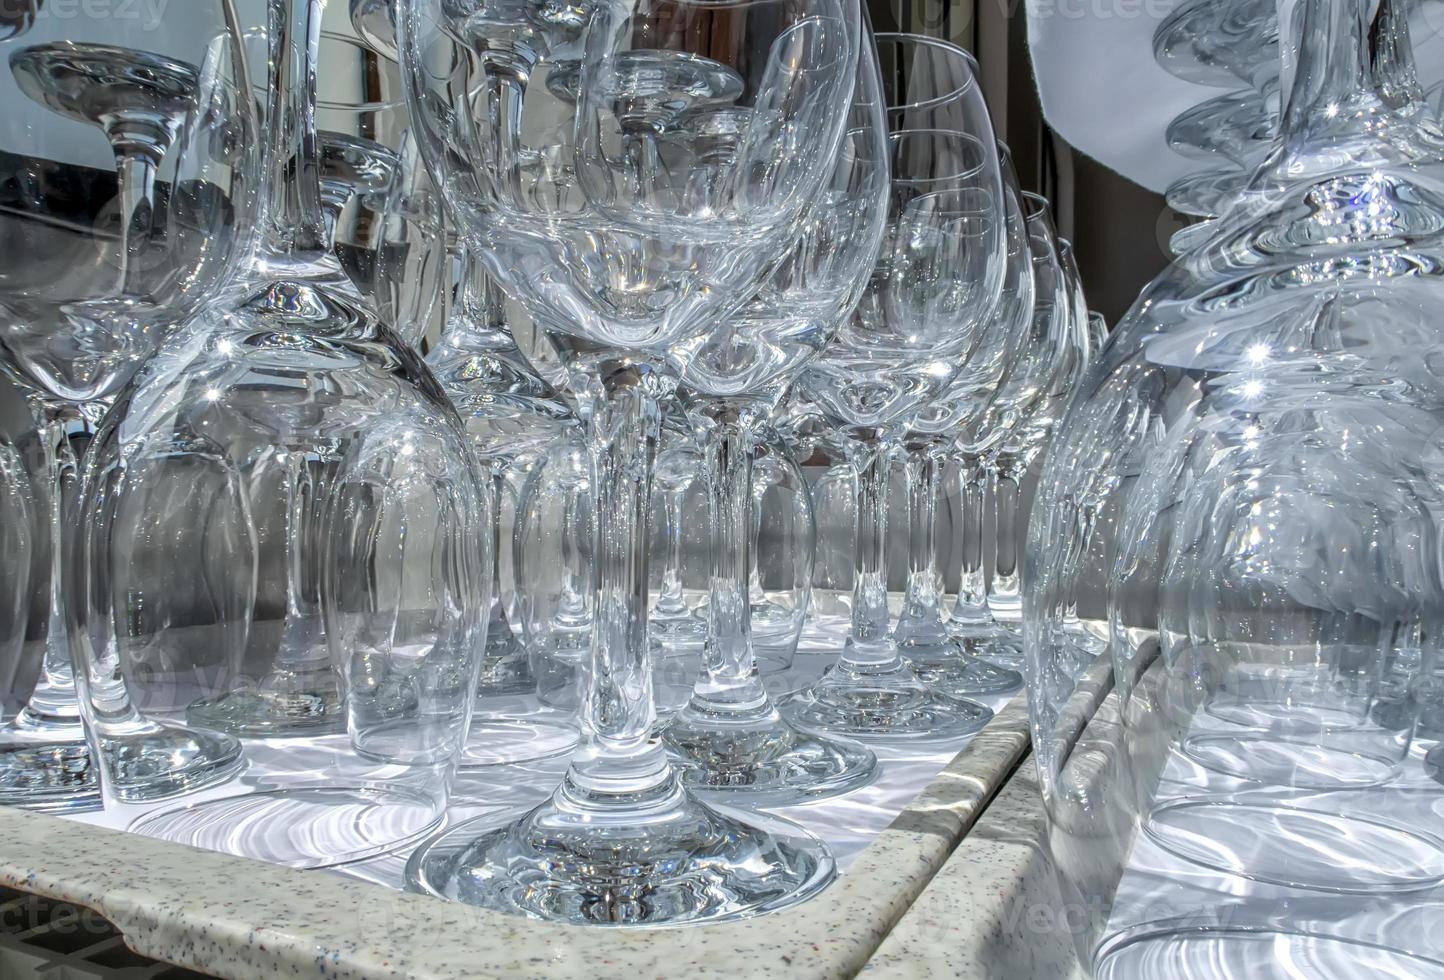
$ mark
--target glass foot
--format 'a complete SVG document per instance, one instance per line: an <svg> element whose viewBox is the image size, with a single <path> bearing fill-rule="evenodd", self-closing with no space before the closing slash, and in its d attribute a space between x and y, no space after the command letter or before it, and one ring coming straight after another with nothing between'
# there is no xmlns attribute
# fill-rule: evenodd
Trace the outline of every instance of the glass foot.
<svg viewBox="0 0 1444 980"><path fill-rule="evenodd" d="M571 754L579 740L575 722L540 718L494 718L474 717L459 762L459 769L467 770L545 760Z"/></svg>
<svg viewBox="0 0 1444 980"><path fill-rule="evenodd" d="M1298 977L1409 977L1415 980L1444 980L1444 963L1374 943L1336 936L1281 929L1276 926L1206 925L1188 918L1143 925L1105 940L1093 955L1092 974L1098 980L1119 980L1142 977L1177 977L1192 980L1231 980L1245 976L1253 980L1291 980Z"/></svg>
<svg viewBox="0 0 1444 980"><path fill-rule="evenodd" d="M678 615L667 616L654 613L648 622L649 636L654 643L670 644L690 642L701 642L706 637L707 625L705 619L695 615L689 610Z"/></svg>
<svg viewBox="0 0 1444 980"><path fill-rule="evenodd" d="M965 654L1002 668L1017 671L1022 669L1024 660L1021 639L1009 630L992 623L980 624L950 624L950 635L960 643Z"/></svg>
<svg viewBox="0 0 1444 980"><path fill-rule="evenodd" d="M611 926L659 926L743 919L786 908L812 897L834 879L836 866L826 845L796 825L774 816L733 811L705 804L675 785L661 802L636 808L619 806L615 823L599 818L595 808L575 805L564 785L553 798L520 819L499 823L494 815L456 825L420 846L407 864L408 888L475 906L557 922Z"/></svg>
<svg viewBox="0 0 1444 980"><path fill-rule="evenodd" d="M1361 751L1362 739L1354 739L1342 732L1334 745L1283 738L1268 732L1243 732L1238 734L1202 734L1186 737L1181 745L1184 755L1209 770L1252 782L1297 789L1338 790L1360 789L1381 784L1393 778L1397 771L1396 761L1381 753Z"/></svg>
<svg viewBox="0 0 1444 980"><path fill-rule="evenodd" d="M1291 806L1246 803L1225 799L1182 799L1154 808L1144 825L1150 837L1165 849L1189 862L1228 874L1290 887L1342 894L1392 893L1429 888L1444 880L1444 841L1426 832L1370 818Z"/></svg>
<svg viewBox="0 0 1444 980"><path fill-rule="evenodd" d="M101 806L100 788L85 741L56 743L10 737L11 731L0 736L0 805L21 807L42 812L61 813L97 809Z"/></svg>
<svg viewBox="0 0 1444 980"><path fill-rule="evenodd" d="M250 690L232 692L217 698L195 702L187 709L186 720L191 725L225 732L242 737L266 738L332 734L345 729L344 710L339 691L334 689Z"/></svg>
<svg viewBox="0 0 1444 980"><path fill-rule="evenodd" d="M956 739L975 733L990 721L994 713L987 706L965 699L951 698L922 681L910 667L900 662L879 668L838 663L810 687L789 697L781 706L784 716L799 728L844 734L863 739Z"/></svg>
<svg viewBox="0 0 1444 980"><path fill-rule="evenodd" d="M240 742L227 734L172 726L161 728L138 735L110 740L104 744L112 794L125 803L146 803L185 793L195 792L205 787L226 781L241 771L244 761Z"/></svg>
<svg viewBox="0 0 1444 980"><path fill-rule="evenodd" d="M777 806L842 795L868 783L877 770L876 754L859 743L802 732L785 722L769 705L760 718L749 715L745 722L730 721L728 714L716 714L695 710L695 702L682 711L662 735L684 782L689 789L733 796L749 805Z"/></svg>
<svg viewBox="0 0 1444 980"><path fill-rule="evenodd" d="M945 643L925 646L900 645L900 651L922 679L952 697L962 697L1001 694L1022 688L1024 677L1016 670L1003 667L963 653L961 643Z"/></svg>
<svg viewBox="0 0 1444 980"><path fill-rule="evenodd" d="M129 831L168 841L297 868L328 867L383 854L418 840L437 829L445 814L434 799L424 794L409 794L398 788L381 789L374 784L254 793L206 801L147 814L130 824Z"/></svg>

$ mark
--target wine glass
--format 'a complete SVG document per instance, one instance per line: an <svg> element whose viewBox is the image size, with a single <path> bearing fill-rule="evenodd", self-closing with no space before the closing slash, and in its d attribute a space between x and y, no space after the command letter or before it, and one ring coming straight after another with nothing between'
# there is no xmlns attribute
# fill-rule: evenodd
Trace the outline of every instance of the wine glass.
<svg viewBox="0 0 1444 980"><path fill-rule="evenodd" d="M25 640L30 600L30 584L33 541L38 530L31 481L22 456L8 440L0 440L0 691L4 691L1 703L7 715L12 707L9 703Z"/></svg>
<svg viewBox="0 0 1444 980"><path fill-rule="evenodd" d="M840 0L720 0L583 6L407 0L399 9L398 34L411 105L425 154L459 227L485 248L486 267L523 306L559 354L587 431L594 508L591 661L580 711L582 743L554 797L517 821L459 825L420 848L407 868L411 886L472 903L549 919L626 925L705 920L754 914L807 897L831 877L832 861L819 841L787 822L715 809L682 788L661 744L651 741L654 713L647 622L647 528L661 410L689 356L757 292L822 189L843 135L859 40L858 11ZM719 141L703 128L674 125L685 113L721 100L747 114L739 139Z"/></svg>
<svg viewBox="0 0 1444 980"><path fill-rule="evenodd" d="M486 644L478 688L479 703L461 762L462 769L550 758L572 751L576 742L575 727L569 718L549 718L525 709L527 705L486 700L536 692L535 662L514 625L502 587L503 503L510 495L510 479L533 468L548 445L576 427L576 419L551 386L535 374L508 330L509 311L504 297L478 259L476 250L460 242L455 245L456 280L454 301L438 346L428 354L427 362L459 412L473 448L491 478L492 577L497 584L492 593ZM513 560L514 575L520 580L521 562ZM525 603L529 590L517 586ZM517 506L519 528L522 505Z"/></svg>
<svg viewBox="0 0 1444 980"><path fill-rule="evenodd" d="M990 123L967 56L961 49L930 39L895 38L888 43L892 54L883 58L885 82L892 75L889 118L957 123L966 129L905 129L891 133L891 194L888 235L859 309L799 380L800 392L847 436L859 487L852 625L839 662L824 677L786 702L788 717L804 727L876 738L958 737L978 730L992 714L984 705L938 693L912 670L890 636L885 556L888 443L899 425L942 393L953 376L980 349L988 349L991 318L1000 297L1006 257L1002 184ZM887 72L890 63L905 70Z"/></svg>
<svg viewBox="0 0 1444 980"><path fill-rule="evenodd" d="M391 850L434 830L443 819L472 708L490 588L488 489L456 413L417 354L380 320L344 272L325 235L313 101L321 6L316 0L272 4L268 90L278 99L268 118L269 203L262 240L234 283L194 315L141 370L107 418L87 459L81 501L83 535L77 546L77 662L86 668L82 705L97 743L103 746L105 804L139 833L298 867L329 866ZM187 751L158 751L181 738Z"/></svg>
<svg viewBox="0 0 1444 980"><path fill-rule="evenodd" d="M408 343L419 349L444 315L443 284L451 272L439 197L420 159L400 85L400 69L393 56L371 48L354 37L323 30L318 57L323 73L315 111L322 207L331 248L350 279L385 322L392 325ZM348 91L331 79L351 84L357 91Z"/></svg>
<svg viewBox="0 0 1444 980"><path fill-rule="evenodd" d="M253 224L255 124L239 23L229 2L193 4L186 14L150 29L129 21L67 24L64 40L44 39L37 25L3 47L8 74L18 89L0 126L0 145L8 162L0 180L13 190L0 230L8 260L0 276L0 303L7 325L0 347L4 369L29 396L43 448L48 499L36 501L46 533L37 550L48 556L49 612L37 681L19 715L0 732L0 801L62 810L96 805L100 792L85 745L67 636L62 529L72 526L78 461L100 417L125 381L169 329L203 301L231 274L235 256L249 246Z"/></svg>
<svg viewBox="0 0 1444 980"><path fill-rule="evenodd" d="M983 461L988 472L996 526L994 569L986 603L994 622L1015 632L1022 619L1018 551L1021 540L1017 520L1022 481L1030 466L1045 449L1058 414L1062 410L1081 363L1086 359L1086 308L1082 307L1081 286L1067 248L1060 248L1046 200L1030 200L1027 217L1036 284L1034 315L1048 339L1037 350L1033 370L1019 373L1020 397L1011 402L1015 410L1000 428L999 436ZM995 661L1008 655L996 648L991 653Z"/></svg>
<svg viewBox="0 0 1444 980"><path fill-rule="evenodd" d="M43 6L43 0L13 0L0 9L0 42L10 40L24 33L32 27Z"/></svg>
<svg viewBox="0 0 1444 980"><path fill-rule="evenodd" d="M851 314L880 246L888 194L887 145L880 84L871 37L864 36L847 130L831 176L811 208L800 236L760 293L694 353L683 374L683 392L703 434L712 558L704 667L689 701L664 732L665 742L681 763L683 782L708 791L776 803L846 792L870 779L877 763L873 752L853 742L804 733L783 719L766 691L757 666L752 577L759 527L754 466L770 420L789 382L828 341L839 320ZM702 111L707 122L723 113Z"/></svg>
<svg viewBox="0 0 1444 980"><path fill-rule="evenodd" d="M907 590L894 635L900 651L923 678L958 696L999 693L1021 687L1022 675L974 656L977 636L971 647L952 631L942 609L935 522L941 479L959 430L968 431L984 418L1030 336L1029 323L1033 314L1034 286L1026 220L1005 148L999 148L1003 162L1008 257L1001 300L996 311L997 329L990 331L990 343L974 355L936 401L924 407L910 421L901 442L909 497L909 571ZM972 551L961 572L959 603L971 598L975 609L984 591L976 581L982 576L981 488L974 482L963 487L964 515L974 519L961 530L962 547Z"/></svg>

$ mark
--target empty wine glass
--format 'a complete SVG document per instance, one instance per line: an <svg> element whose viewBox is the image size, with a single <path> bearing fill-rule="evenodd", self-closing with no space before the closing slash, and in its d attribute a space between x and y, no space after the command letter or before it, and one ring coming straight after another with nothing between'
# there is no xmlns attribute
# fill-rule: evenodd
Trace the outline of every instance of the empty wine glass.
<svg viewBox="0 0 1444 980"><path fill-rule="evenodd" d="M399 37L410 102L428 159L460 228L485 248L487 268L522 305L559 353L586 426L595 506L591 656L580 715L582 743L554 797L517 821L459 825L420 848L407 868L410 885L467 902L549 919L624 925L707 920L756 914L807 897L832 876L827 848L793 824L711 808L681 786L661 744L651 741L654 712L647 626L648 521L662 401L670 396L684 362L759 289L825 183L844 130L860 34L857 8L838 0L718 0L587 6L488 4L468 7L438 0L408 0L399 9ZM731 77L743 80L730 104L749 113L738 140L720 143L702 128L672 125L683 113L731 96ZM722 29L745 18L747 30Z"/></svg>
<svg viewBox="0 0 1444 980"><path fill-rule="evenodd" d="M30 583L33 542L40 527L35 510L32 485L21 454L8 441L0 440L0 709L6 714L16 706L10 704L26 635L30 600Z"/></svg>
<svg viewBox="0 0 1444 980"><path fill-rule="evenodd" d="M1016 632L1022 619L1018 551L1021 541L1017 520L1022 481L1030 467L1046 447L1058 415L1062 411L1087 351L1087 315L1082 303L1081 285L1068 248L1060 248L1046 201L1030 200L1027 219L1034 264L1035 291L1034 318L1041 319L1040 332L1048 338L1036 351L1037 361L1019 375L1020 397L1011 403L1016 409L1001 428L1000 437L983 462L989 474L996 528L995 561L987 605L993 621ZM994 660L1007 656L1002 650L993 650Z"/></svg>
<svg viewBox="0 0 1444 980"><path fill-rule="evenodd" d="M901 441L909 500L909 573L905 597L894 634L900 651L923 678L958 696L999 693L1021 686L1022 675L974 656L978 637L973 634L971 648L950 630L942 605L935 522L942 475L960 428L966 431L981 422L1030 334L1028 321L1033 313L1033 279L1026 221L1006 153L999 148L1004 161L1004 196L1008 255L1002 293L988 337L938 399L913 416ZM980 520L962 529L963 549L971 549L972 561L965 560L958 602L981 603L982 527ZM980 504L976 487L965 487L964 514L976 517L981 510L966 511L967 506Z"/></svg>
<svg viewBox="0 0 1444 980"><path fill-rule="evenodd" d="M268 120L269 205L262 242L237 281L183 326L132 381L99 432L86 466L76 574L78 663L85 667L82 706L103 758L105 803L143 834L300 867L336 864L384 852L434 830L443 818L473 704L490 584L487 488L455 412L417 354L378 319L345 274L326 241L312 105L321 5L315 0L272 4L268 90L278 98Z"/></svg>
<svg viewBox="0 0 1444 980"><path fill-rule="evenodd" d="M63 40L45 39L34 21L20 41L5 43L6 68L18 88L0 125L8 203L0 227L7 262L0 274L0 303L6 324L0 346L5 368L31 399L51 494L41 505L50 602L38 679L19 715L0 732L0 802L56 808L94 806L99 788L88 761L66 634L62 529L72 525L77 462L108 403L165 332L211 293L232 271L234 256L248 246L253 225L255 127L239 23L229 2L194 4L183 23L168 21L151 29L130 21L67 23Z"/></svg>
<svg viewBox="0 0 1444 980"><path fill-rule="evenodd" d="M502 583L502 503L508 496L509 478L531 467L550 443L577 425L574 417L550 386L535 374L518 349L507 324L508 311L502 295L471 248L457 244L455 299L438 347L428 355L427 361L461 416L473 448L487 471L492 483L491 516L493 592L478 694L482 699L537 691L532 658L510 618ZM474 716L462 768L550 758L571 751L576 742L575 727L569 718L544 718L531 711L502 710L500 706L482 703ZM514 574L519 575L520 563L513 560Z"/></svg>
<svg viewBox="0 0 1444 980"><path fill-rule="evenodd" d="M798 381L804 394L850 437L859 483L857 560L851 631L838 662L823 678L788 701L789 716L804 726L876 737L951 737L977 731L992 714L978 703L947 698L922 681L902 657L890 634L885 559L887 466L889 430L935 398L982 343L1000 294L1005 257L1001 185L989 128L987 145L969 134L933 130L906 130L892 134L892 193L889 234L859 310Z"/></svg>
<svg viewBox="0 0 1444 980"><path fill-rule="evenodd" d="M420 349L424 337L444 311L441 294L450 271L440 199L419 156L400 85L399 65L391 57L347 36L323 30L318 58L321 71L315 113L322 206L331 248L354 285L386 324L391 324L409 344Z"/></svg>
<svg viewBox="0 0 1444 980"><path fill-rule="evenodd" d="M787 384L823 346L860 299L861 286L875 263L885 221L888 186L886 128L872 40L864 36L848 125L834 168L790 251L759 294L693 354L683 375L683 391L703 433L711 538L711 569L703 670L689 701L663 735L681 763L684 782L702 789L775 802L847 792L870 778L877 764L873 752L855 743L803 733L782 718L764 686L757 663L751 557L760 527L755 464L772 413L781 401Z"/></svg>

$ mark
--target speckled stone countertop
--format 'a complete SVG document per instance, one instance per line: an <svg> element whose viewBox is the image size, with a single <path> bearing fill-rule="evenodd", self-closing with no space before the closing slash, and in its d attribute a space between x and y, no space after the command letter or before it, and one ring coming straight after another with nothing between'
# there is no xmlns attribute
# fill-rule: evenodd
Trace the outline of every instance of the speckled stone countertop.
<svg viewBox="0 0 1444 980"><path fill-rule="evenodd" d="M1059 895L1044 843L1044 817L1033 760L1027 756L926 889L882 943L861 974L867 980L902 978L910 980L1082 980L1073 944L1060 910Z"/></svg>
<svg viewBox="0 0 1444 980"><path fill-rule="evenodd" d="M292 870L23 811L0 809L0 883L92 908L114 923L135 950L148 956L234 980L291 977L359 978L614 977L842 978L857 974L929 882L1027 751L1026 709L1021 694L1008 705L855 860L848 872L820 896L794 909L747 922L673 930L609 930L554 926L508 917L337 875Z"/></svg>

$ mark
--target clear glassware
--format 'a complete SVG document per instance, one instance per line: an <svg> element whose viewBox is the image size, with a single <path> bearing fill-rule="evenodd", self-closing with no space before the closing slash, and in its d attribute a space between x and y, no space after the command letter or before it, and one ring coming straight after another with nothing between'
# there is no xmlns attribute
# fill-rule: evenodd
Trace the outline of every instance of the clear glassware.
<svg viewBox="0 0 1444 980"><path fill-rule="evenodd" d="M1036 377L1038 388L1014 404L1019 409L1008 419L984 464L989 474L995 525L995 558L987 605L994 622L1017 633L1022 619L1019 553L1023 529L1018 526L1019 502L1025 475L1047 448L1058 417L1075 387L1087 358L1087 311L1070 244L1056 236L1048 207L1034 205L1028 212L1031 249L1038 260L1034 266L1035 291L1034 316L1046 322L1042 330L1050 339L1039 351L1038 375L1021 374L1023 384Z"/></svg>
<svg viewBox="0 0 1444 980"><path fill-rule="evenodd" d="M855 578L851 629L839 661L820 680L787 700L786 715L799 726L872 738L956 737L978 730L992 715L978 702L949 698L922 680L901 656L889 628L885 554L888 441L896 427L943 392L951 379L978 349L986 349L993 311L1000 298L1007 252L1002 184L990 121L965 51L930 39L894 45L914 49L896 61L908 67L893 79L889 117L951 121L965 129L905 129L891 134L891 195L887 238L858 310L798 381L800 392L848 437L859 486Z"/></svg>
<svg viewBox="0 0 1444 980"><path fill-rule="evenodd" d="M688 530L696 527L696 509L706 504L699 485L703 463L702 455L690 432L690 424L679 414L669 419L675 427L674 446L660 448L655 466L652 510L655 526L652 586L656 595L649 613L648 627L651 644L672 648L687 644L701 646L707 631L706 615L699 609L695 589L690 596L686 587L689 537L695 552L697 543L695 534L689 535Z"/></svg>
<svg viewBox="0 0 1444 980"><path fill-rule="evenodd" d="M32 552L36 535L40 529L31 480L20 452L8 441L0 440L0 713L6 716L20 707L14 696L29 617Z"/></svg>
<svg viewBox="0 0 1444 980"><path fill-rule="evenodd" d="M1017 671L1023 658L1016 636L996 619L993 588L1011 589L1009 579L1017 575L1016 553L1007 549L1015 534L1007 529L1015 519L1015 500L1005 496L998 508L999 469L1005 471L1003 490L1012 492L1028 466L1023 456L1034 446L1023 433L1025 424L1054 391L1060 390L1060 371L1074 325L1071 314L1072 293L1066 289L1058 259L1047 200L1027 193L1019 195L1027 233L1033 291L1024 326L1027 332L985 412L960 433L953 447L960 488L962 558L958 598L950 616L950 630L967 652L997 666ZM984 520L990 495L994 506L995 544L991 589L985 559Z"/></svg>
<svg viewBox="0 0 1444 980"><path fill-rule="evenodd" d="M578 403L586 431L594 506L591 649L580 714L581 744L555 795L520 819L458 825L420 848L407 867L410 886L474 904L559 921L623 925L674 923L753 915L799 901L827 883L834 867L826 847L798 827L769 817L715 809L686 790L652 731L655 715L648 633L648 520L662 402L670 396L689 354L725 326L731 313L755 295L823 187L844 132L860 36L858 8L841 0L664 2L645 6L464 5L434 0L407 0L398 10L402 61L424 152L461 230L485 248L487 269L520 302L559 355L566 390ZM746 117L738 140L718 142L705 128L671 125L684 113L730 97L729 76L743 81L730 105ZM712 29L745 17L748 31Z"/></svg>
<svg viewBox="0 0 1444 980"><path fill-rule="evenodd" d="M894 634L899 649L923 679L956 696L995 694L1022 686L1021 673L976 657L977 631L968 636L973 650L944 616L936 521L943 474L959 431L969 431L982 422L1031 335L1029 322L1034 312L1034 282L1027 224L1006 148L1002 147L1007 254L1002 293L986 345L976 351L938 400L926 406L911 419L900 443L905 463L905 484L909 498L909 572L906 592ZM976 520L957 535L965 552L958 603L965 614L985 604L982 561L981 493L970 496L964 486L964 518ZM979 622L992 629L991 618L985 608L977 609Z"/></svg>
<svg viewBox="0 0 1444 980"><path fill-rule="evenodd" d="M26 32L33 26L37 16L43 7L43 0L14 0L0 9L0 42L8 41Z"/></svg>
<svg viewBox="0 0 1444 980"><path fill-rule="evenodd" d="M810 606L816 561L817 517L810 487L795 457L778 433L769 428L754 462L753 510L756 533L749 574L750 612L754 650L758 671L764 675L783 673L792 667Z"/></svg>
<svg viewBox="0 0 1444 980"><path fill-rule="evenodd" d="M51 494L37 502L47 534L36 549L49 557L46 590L51 596L39 668L25 707L0 733L0 802L56 810L92 807L99 803L99 788L86 748L65 626L65 564L60 531L72 524L78 461L108 403L167 330L208 297L232 271L235 256L249 246L253 226L255 121L249 100L241 25L227 0L190 5L186 13L149 29L138 19L20 20L26 30L3 43L6 77L14 83L0 127L8 202L0 226L0 245L8 259L0 273L0 313L7 324L0 346L2 367L30 398Z"/></svg>
<svg viewBox="0 0 1444 980"><path fill-rule="evenodd" d="M803 470L813 508L816 531L811 594L805 620L822 630L850 622L850 597L853 590L853 551L857 537L855 510L857 496L855 474L849 460L848 441L794 388L776 414L776 428L782 443Z"/></svg>
<svg viewBox="0 0 1444 980"><path fill-rule="evenodd" d="M1435 895L1444 875L1444 845L1434 817L1444 790L1411 744L1417 716L1438 707L1440 392L1437 265L1444 165L1444 135L1408 92L1391 85L1403 45L1390 48L1402 4L1303 0L1294 28L1302 40L1278 142L1241 200L1200 244L1151 282L1117 328L1065 414L1042 474L1026 552L1024 636L1035 752L1063 899L1089 911L1071 923L1081 960L1095 977L1160 976L1444 976ZM1066 620L1101 574L1107 580L1108 652L1098 656L1074 642Z"/></svg>
<svg viewBox="0 0 1444 980"><path fill-rule="evenodd" d="M550 443L577 425L575 417L552 387L534 373L509 331L506 301L472 250L459 243L455 247L456 278L455 298L439 344L428 356L428 364L460 414L472 447L490 476L493 589L488 619L487 640L477 693L484 700L476 708L461 765L462 769L550 758L570 752L577 742L572 719L526 710L528 706L488 703L485 699L537 692L532 657L509 611L503 581L503 503L509 496L510 479L531 468ZM513 557L513 576L521 566L518 557Z"/></svg>
<svg viewBox="0 0 1444 980"><path fill-rule="evenodd" d="M401 88L399 66L392 55L371 48L354 37L323 30L318 56L319 74L315 117L323 214L332 250L356 289L407 342L420 351L429 332L434 335L445 312L442 293L451 272L440 199L419 156Z"/></svg>
<svg viewBox="0 0 1444 980"><path fill-rule="evenodd" d="M1270 73L1277 70L1279 29L1274 0L1238 0L1228 3L1216 3L1211 0L1190 0L1177 6L1155 31L1153 42L1155 61L1169 73L1196 84L1232 88L1241 81L1259 88Z"/></svg>
<svg viewBox="0 0 1444 980"><path fill-rule="evenodd" d="M454 410L417 354L376 318L344 273L325 241L311 100L321 4L300 0L271 4L270 91L294 102L270 112L267 165L273 170L265 236L241 277L177 331L133 379L99 430L85 467L72 593L84 599L72 612L82 703L94 750L102 753L102 787L107 808L129 817L134 832L297 867L329 866L389 851L434 830L445 817L451 779L469 724L489 596L488 489Z"/></svg>
<svg viewBox="0 0 1444 980"><path fill-rule="evenodd" d="M662 735L680 763L684 784L732 797L778 803L847 792L870 779L877 765L875 754L857 743L804 733L783 719L767 690L758 665L759 634L796 644L791 611L771 610L752 556L758 546L766 484L758 472L785 476L776 454L765 451L769 422L791 380L828 341L841 318L851 315L880 248L889 190L886 126L871 32L863 37L846 133L833 170L807 216L799 237L758 295L694 354L683 374L683 393L702 433L710 531L711 559L703 668L690 699ZM698 124L715 127L728 110L704 110ZM758 633L753 614L774 612ZM802 582L809 583L812 563L807 559ZM794 541L810 552L816 540Z"/></svg>

